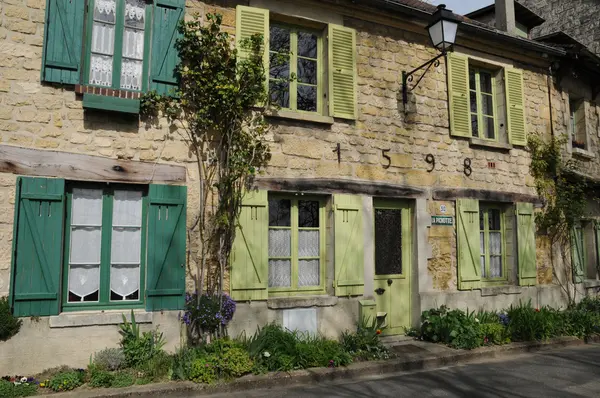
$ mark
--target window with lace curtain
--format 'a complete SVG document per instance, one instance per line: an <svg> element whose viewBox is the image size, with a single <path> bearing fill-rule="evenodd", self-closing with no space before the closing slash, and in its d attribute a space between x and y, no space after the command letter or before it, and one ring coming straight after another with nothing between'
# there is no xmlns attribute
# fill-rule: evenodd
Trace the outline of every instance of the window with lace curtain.
<svg viewBox="0 0 600 398"><path fill-rule="evenodd" d="M268 205L269 219L268 246L269 266L268 275L269 291L275 293L280 292L284 294L291 291L315 291L324 289L324 228L325 206L324 202L318 198L302 197L290 197L273 195L269 197Z"/></svg>
<svg viewBox="0 0 600 398"><path fill-rule="evenodd" d="M144 0L90 0L88 11L88 66L86 71L88 84L118 90L142 91L146 89L145 77L147 69L148 40L149 32L148 26L151 13L151 4Z"/></svg>
<svg viewBox="0 0 600 398"><path fill-rule="evenodd" d="M146 194L143 189L117 185L107 186L74 184L67 192L67 211L65 231L65 248L64 297L63 301L65 306L90 307L97 305L104 307L108 305L130 306L143 303L143 261L145 228L144 223L144 205Z"/></svg>

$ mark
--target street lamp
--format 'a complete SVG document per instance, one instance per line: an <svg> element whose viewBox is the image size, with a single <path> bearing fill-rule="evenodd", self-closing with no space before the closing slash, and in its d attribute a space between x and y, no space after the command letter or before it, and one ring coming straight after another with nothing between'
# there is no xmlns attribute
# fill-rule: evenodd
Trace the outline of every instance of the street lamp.
<svg viewBox="0 0 600 398"><path fill-rule="evenodd" d="M411 91L416 88L430 68L432 64L439 65L439 59L449 51L455 43L458 27L461 21L449 10L447 10L445 4L440 4L432 17L431 23L427 27L432 45L441 52L439 55L415 69L409 72L403 71L402 75L403 83L403 102L406 113L406 105L408 101L408 91L409 93L408 83L413 81L413 74L425 67L428 67L416 83L410 90Z"/></svg>

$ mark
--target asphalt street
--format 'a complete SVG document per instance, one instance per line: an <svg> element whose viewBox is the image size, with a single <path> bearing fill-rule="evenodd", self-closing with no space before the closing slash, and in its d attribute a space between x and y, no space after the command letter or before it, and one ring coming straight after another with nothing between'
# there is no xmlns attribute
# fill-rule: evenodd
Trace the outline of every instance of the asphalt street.
<svg viewBox="0 0 600 398"><path fill-rule="evenodd" d="M233 393L209 395L213 398L272 397L331 397L412 397L416 398L429 397L553 397L600 397L600 345L586 346L533 354L525 354L493 361L412 373L398 374L365 379L278 389L244 391Z"/></svg>

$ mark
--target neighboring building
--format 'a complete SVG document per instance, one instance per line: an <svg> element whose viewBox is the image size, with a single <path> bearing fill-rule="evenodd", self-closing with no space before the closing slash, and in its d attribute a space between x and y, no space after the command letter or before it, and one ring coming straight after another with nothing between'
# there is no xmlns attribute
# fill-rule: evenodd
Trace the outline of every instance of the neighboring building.
<svg viewBox="0 0 600 398"><path fill-rule="evenodd" d="M283 111L272 117L271 162L244 201L228 287L238 306L229 330L232 336L272 322L333 337L354 327L360 315L378 315L387 334L402 334L405 327L418 324L422 310L444 304L467 309L498 309L530 299L536 306L565 304L561 288L555 285L549 252L543 237L535 235L534 208L539 203L529 169L528 134L550 135L557 124L566 124L563 91L554 89L549 70L568 55L563 48L534 41L464 18L455 49L440 65L431 69L403 106L401 75L436 56L425 29L436 7L414 0L342 1L252 0L248 1L118 0L18 0L2 5L0 29L0 194L1 200L0 237L0 294L9 293L15 313L25 319L20 333L0 346L0 373L30 372L62 364L85 365L93 351L118 344L121 313L133 308L144 327L160 326L173 350L183 334L178 319L186 286L186 225L194 222L198 192L195 162L183 141L164 122L160 129L139 121L137 96L150 88L165 93L177 83L173 76L175 27L184 14L221 12L225 30L238 34L263 33L283 40L270 43L270 51L291 52L290 70L299 78L280 86ZM598 108L589 96L584 105L591 146L596 144Z"/></svg>
<svg viewBox="0 0 600 398"><path fill-rule="evenodd" d="M527 38L531 38L531 33L533 29L543 24L545 20L537 14L519 2L514 2L514 14L509 14L514 16L514 21L511 19L509 26L501 26L507 22L507 18L496 18L496 2L490 5L474 11L465 15L468 18L497 28L504 31L511 32L521 37ZM507 15L504 7L507 2L509 7L512 0L502 2L500 9L503 15Z"/></svg>
<svg viewBox="0 0 600 398"><path fill-rule="evenodd" d="M538 28L534 29L533 34L534 38L559 32L563 32L572 37L583 44L600 57L600 0L518 0L519 2L528 7L544 18L546 22Z"/></svg>

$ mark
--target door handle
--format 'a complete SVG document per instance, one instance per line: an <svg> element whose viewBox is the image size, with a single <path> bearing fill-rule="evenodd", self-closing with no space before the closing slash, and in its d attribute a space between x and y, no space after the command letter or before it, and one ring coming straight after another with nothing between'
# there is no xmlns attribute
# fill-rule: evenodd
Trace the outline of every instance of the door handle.
<svg viewBox="0 0 600 398"><path fill-rule="evenodd" d="M393 284L393 280L392 279L388 279L387 282L388 286L391 286Z"/></svg>
<svg viewBox="0 0 600 398"><path fill-rule="evenodd" d="M376 289L375 291L378 295L382 295L385 291L385 289L381 288Z"/></svg>

